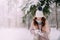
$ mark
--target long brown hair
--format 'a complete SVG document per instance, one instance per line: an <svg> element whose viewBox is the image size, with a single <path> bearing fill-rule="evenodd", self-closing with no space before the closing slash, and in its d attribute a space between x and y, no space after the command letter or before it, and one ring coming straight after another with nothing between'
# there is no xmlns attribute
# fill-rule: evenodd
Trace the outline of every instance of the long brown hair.
<svg viewBox="0 0 60 40"><path fill-rule="evenodd" d="M39 29L37 21L36 22L37 17L36 16L33 20L33 25L38 27L36 28Z"/></svg>
<svg viewBox="0 0 60 40"><path fill-rule="evenodd" d="M42 32L46 30L42 29L45 27L46 23L46 18L44 17L41 18L42 23L41 26L41 30Z"/></svg>

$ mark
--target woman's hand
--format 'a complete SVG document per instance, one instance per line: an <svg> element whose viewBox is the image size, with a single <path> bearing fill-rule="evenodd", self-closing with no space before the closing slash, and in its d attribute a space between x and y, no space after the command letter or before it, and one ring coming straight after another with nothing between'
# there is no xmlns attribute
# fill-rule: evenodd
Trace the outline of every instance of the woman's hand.
<svg viewBox="0 0 60 40"><path fill-rule="evenodd" d="M43 36L45 34L41 32L41 30L35 30L35 34Z"/></svg>

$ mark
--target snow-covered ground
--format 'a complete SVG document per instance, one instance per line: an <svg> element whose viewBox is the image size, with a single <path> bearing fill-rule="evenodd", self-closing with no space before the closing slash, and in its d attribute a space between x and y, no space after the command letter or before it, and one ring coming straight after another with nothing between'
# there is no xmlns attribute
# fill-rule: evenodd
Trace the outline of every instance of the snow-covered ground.
<svg viewBox="0 0 60 40"><path fill-rule="evenodd" d="M28 29L24 28L0 28L0 40L33 40L33 38L31 34ZM56 30L55 28L51 28L50 39L51 40L60 40L59 36L60 38L60 31Z"/></svg>
<svg viewBox="0 0 60 40"><path fill-rule="evenodd" d="M49 36L50 40L60 40L60 31L55 28L51 28L50 37Z"/></svg>
<svg viewBox="0 0 60 40"><path fill-rule="evenodd" d="M32 40L32 38L30 32L25 28L1 28L0 31L0 40Z"/></svg>

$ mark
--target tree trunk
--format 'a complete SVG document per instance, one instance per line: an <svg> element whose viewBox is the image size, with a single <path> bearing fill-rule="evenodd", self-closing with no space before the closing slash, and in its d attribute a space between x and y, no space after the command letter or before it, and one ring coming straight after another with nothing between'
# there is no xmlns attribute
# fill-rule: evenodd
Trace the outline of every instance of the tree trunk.
<svg viewBox="0 0 60 40"><path fill-rule="evenodd" d="M58 19L57 8L57 1L56 3L56 7L55 12L56 10L56 26L57 24L56 28L58 29Z"/></svg>

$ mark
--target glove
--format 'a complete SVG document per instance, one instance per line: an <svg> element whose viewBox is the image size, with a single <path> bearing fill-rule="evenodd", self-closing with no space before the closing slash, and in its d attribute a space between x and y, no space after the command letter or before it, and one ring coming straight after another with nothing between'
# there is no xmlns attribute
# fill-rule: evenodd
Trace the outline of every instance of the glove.
<svg viewBox="0 0 60 40"><path fill-rule="evenodd" d="M41 32L41 30L35 30L35 33L39 35L43 36L44 33Z"/></svg>

